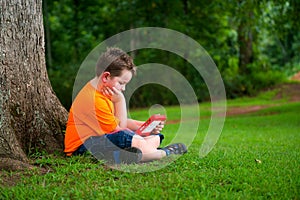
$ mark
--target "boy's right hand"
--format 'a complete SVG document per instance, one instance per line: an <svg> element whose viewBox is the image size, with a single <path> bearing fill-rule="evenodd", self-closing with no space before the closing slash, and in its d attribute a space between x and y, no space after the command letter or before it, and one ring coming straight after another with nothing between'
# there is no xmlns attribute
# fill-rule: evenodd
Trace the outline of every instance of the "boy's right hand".
<svg viewBox="0 0 300 200"><path fill-rule="evenodd" d="M124 98L124 96L122 92L114 87L111 88L107 87L103 87L102 89L102 93L109 98L115 103L123 100Z"/></svg>

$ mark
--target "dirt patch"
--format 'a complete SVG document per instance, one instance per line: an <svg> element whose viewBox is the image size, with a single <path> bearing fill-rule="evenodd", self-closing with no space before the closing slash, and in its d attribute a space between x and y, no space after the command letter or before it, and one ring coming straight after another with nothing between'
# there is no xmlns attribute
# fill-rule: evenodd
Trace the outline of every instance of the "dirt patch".
<svg viewBox="0 0 300 200"><path fill-rule="evenodd" d="M291 80L298 81L300 81L300 72L296 73L293 77L292 75Z"/></svg>
<svg viewBox="0 0 300 200"><path fill-rule="evenodd" d="M287 101L292 102L299 102L300 100L300 82L298 83L292 83L280 85L273 88L272 89L272 90L276 90L278 91L274 98L274 100L286 99ZM271 105L263 106L257 105L256 106L238 107L228 107L227 110L227 116L238 115L251 113L273 106ZM299 74L299 79L300 77L300 72Z"/></svg>
<svg viewBox="0 0 300 200"><path fill-rule="evenodd" d="M275 95L274 100L286 99L287 101L292 102L300 102L300 74L299 72L297 76L299 79L299 83L295 82L296 83L289 83L280 85L273 88L270 90L276 90L277 94ZM269 104L271 105L259 105L243 107L227 107L226 116L231 116L247 114L256 112L263 109L273 106L277 105L273 105ZM168 119L167 124L174 124L182 122L181 120L169 120ZM202 120L204 118L208 118L211 116L201 116ZM189 119L189 120L193 120L193 119ZM194 119L194 120L198 120L196 119Z"/></svg>
<svg viewBox="0 0 300 200"><path fill-rule="evenodd" d="M289 83L280 85L273 88L270 90L276 90L278 91L274 98L274 100L286 99L287 101L292 102L296 102L300 101L300 71L293 76L292 75L291 80L296 81L293 83ZM249 106L247 107L232 107L228 108L227 112L227 116L245 114L255 112L266 108L271 106Z"/></svg>
<svg viewBox="0 0 300 200"><path fill-rule="evenodd" d="M286 99L287 101L292 102L299 102L300 100L300 72L298 72L290 79L294 81L293 83L288 83L276 86L270 89L268 89L268 91L272 90L276 90L277 94L275 95L274 100ZM238 107L227 107L226 116L230 116L247 114L256 112L263 109L273 106L277 106L275 105L265 105L263 106L259 105L254 105L256 106ZM167 124L175 124L180 123L183 121L181 120L169 120L168 119ZM202 120L204 118L208 118L211 116L201 116ZM198 120L196 119L187 119L190 120Z"/></svg>
<svg viewBox="0 0 300 200"><path fill-rule="evenodd" d="M280 99L287 98L288 101L293 102L300 101L300 82L298 83L284 84L279 86L278 89L279 91L275 97L275 99Z"/></svg>
<svg viewBox="0 0 300 200"><path fill-rule="evenodd" d="M226 115L228 116L237 115L246 114L256 112L262 109L264 109L270 106L249 106L247 107L234 107L228 108Z"/></svg>

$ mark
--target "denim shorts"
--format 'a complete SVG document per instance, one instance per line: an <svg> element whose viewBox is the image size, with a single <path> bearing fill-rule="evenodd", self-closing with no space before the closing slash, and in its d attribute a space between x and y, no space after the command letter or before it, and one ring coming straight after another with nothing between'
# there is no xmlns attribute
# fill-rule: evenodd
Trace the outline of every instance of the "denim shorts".
<svg viewBox="0 0 300 200"><path fill-rule="evenodd" d="M93 155L95 152L104 151L114 151L114 150L130 148L132 143L132 139L135 134L135 132L127 130L122 130L112 134L108 134L101 136L92 136L85 141L72 155L81 155L85 153L88 149ZM160 144L164 138L163 134L158 134L160 138Z"/></svg>

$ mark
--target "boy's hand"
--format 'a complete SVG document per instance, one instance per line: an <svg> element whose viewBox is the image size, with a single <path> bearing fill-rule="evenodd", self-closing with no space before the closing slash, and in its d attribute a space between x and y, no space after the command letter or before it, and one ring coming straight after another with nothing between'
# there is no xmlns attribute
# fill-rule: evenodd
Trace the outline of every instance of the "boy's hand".
<svg viewBox="0 0 300 200"><path fill-rule="evenodd" d="M103 87L102 89L102 93L109 98L115 103L123 100L124 98L124 96L122 92L114 87L111 88L107 87Z"/></svg>
<svg viewBox="0 0 300 200"><path fill-rule="evenodd" d="M153 128L153 132L152 130L151 134L157 134L161 132L164 127L165 121L162 121L159 125L158 124L154 130Z"/></svg>

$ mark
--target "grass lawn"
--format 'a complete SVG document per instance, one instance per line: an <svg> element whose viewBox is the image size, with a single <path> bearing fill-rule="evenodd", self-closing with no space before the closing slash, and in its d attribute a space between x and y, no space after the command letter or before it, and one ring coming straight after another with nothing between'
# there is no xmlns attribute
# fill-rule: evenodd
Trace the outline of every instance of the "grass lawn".
<svg viewBox="0 0 300 200"><path fill-rule="evenodd" d="M18 183L12 186L2 183L0 187L0 199L300 199L300 103L290 103L281 101L275 103L277 105L250 114L227 116L223 130L218 142L210 153L204 158L199 158L199 150L210 121L209 116L201 118L198 133L189 148L189 152L169 164L168 160L146 164L124 166L120 169L150 169L150 172L138 173L131 173L109 168L100 161L95 160L88 156L68 158L50 155L39 155L34 161L36 165L51 169L46 173L42 175L33 170L25 173L11 172L1 173L0 182L9 177L15 179L18 175ZM247 99L227 102L229 106L246 106L254 103L267 105L269 101L264 98L250 99L247 105ZM164 131L167 137L172 138L172 133L177 131L179 124L172 123L167 125ZM166 108L169 116L173 116L174 121L180 111L179 107ZM147 118L148 111L140 110L131 113L133 117ZM200 105L202 112L209 110L209 105ZM151 170L160 165L165 166L155 171ZM193 118L189 121L183 123L194 123ZM168 143L171 139L167 139L164 143ZM269 104L275 105L273 101Z"/></svg>

